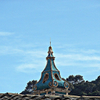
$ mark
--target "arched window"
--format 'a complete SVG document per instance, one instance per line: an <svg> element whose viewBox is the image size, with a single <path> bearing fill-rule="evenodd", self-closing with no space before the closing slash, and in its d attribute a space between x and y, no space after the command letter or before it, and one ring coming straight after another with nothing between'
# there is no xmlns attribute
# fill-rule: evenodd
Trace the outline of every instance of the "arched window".
<svg viewBox="0 0 100 100"><path fill-rule="evenodd" d="M48 79L49 78L49 74L47 72L44 76L43 83L45 83Z"/></svg>
<svg viewBox="0 0 100 100"><path fill-rule="evenodd" d="M57 73L54 74L55 78L56 79L60 81L60 79Z"/></svg>

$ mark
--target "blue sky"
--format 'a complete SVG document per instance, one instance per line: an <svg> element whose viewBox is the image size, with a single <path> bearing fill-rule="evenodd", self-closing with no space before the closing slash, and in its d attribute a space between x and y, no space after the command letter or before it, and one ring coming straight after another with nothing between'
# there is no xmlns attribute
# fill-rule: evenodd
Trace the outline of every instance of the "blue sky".
<svg viewBox="0 0 100 100"><path fill-rule="evenodd" d="M45 68L46 63L46 59L48 48L50 44L50 37L51 39L52 45L54 53L55 58L55 63L57 67L60 71L62 78L66 78L70 75L77 75L79 74L83 76L85 80L87 80L91 81L96 79L100 74L100 1L98 0L42 0L0 0L0 93L11 92L15 93L19 93L24 90L26 86L28 81L36 80L40 80L39 79L41 75L41 71Z"/></svg>

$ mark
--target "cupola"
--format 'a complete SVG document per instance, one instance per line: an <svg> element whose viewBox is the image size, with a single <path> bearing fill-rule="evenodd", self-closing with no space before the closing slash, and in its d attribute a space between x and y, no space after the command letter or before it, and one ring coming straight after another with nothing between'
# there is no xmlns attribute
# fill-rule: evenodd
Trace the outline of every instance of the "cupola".
<svg viewBox="0 0 100 100"><path fill-rule="evenodd" d="M33 88L34 94L40 94L38 95L49 94L53 94L57 95L66 94L68 95L68 87L69 87L67 82L62 79L60 75L60 72L57 68L54 62L55 58L53 55L53 51L51 46L50 44L48 52L48 56L46 57L47 63L43 71L42 71L40 80L35 84Z"/></svg>

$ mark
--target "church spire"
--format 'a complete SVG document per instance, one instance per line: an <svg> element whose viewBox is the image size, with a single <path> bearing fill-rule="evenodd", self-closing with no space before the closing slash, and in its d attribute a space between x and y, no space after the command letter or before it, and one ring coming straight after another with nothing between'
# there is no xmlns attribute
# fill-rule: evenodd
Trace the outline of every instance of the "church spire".
<svg viewBox="0 0 100 100"><path fill-rule="evenodd" d="M42 71L40 80L35 84L33 88L34 92L34 94L38 94L43 95L44 93L47 94L53 94L53 90L55 94L64 94L68 93L68 83L63 80L62 79L60 75L60 72L56 67L54 62L55 58L53 55L53 51L51 46L51 42L50 40L50 44L48 52L48 56L46 57L47 63L43 71Z"/></svg>
<svg viewBox="0 0 100 100"><path fill-rule="evenodd" d="M53 51L51 46L51 42L50 40L50 44L48 52L48 57L47 55L46 59L54 59L55 57L53 55Z"/></svg>

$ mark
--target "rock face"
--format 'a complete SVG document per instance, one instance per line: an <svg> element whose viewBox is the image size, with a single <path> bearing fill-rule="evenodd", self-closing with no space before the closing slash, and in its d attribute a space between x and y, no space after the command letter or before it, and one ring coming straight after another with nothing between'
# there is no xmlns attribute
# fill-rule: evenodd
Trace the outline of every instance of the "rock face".
<svg viewBox="0 0 100 100"><path fill-rule="evenodd" d="M38 82L35 80L31 81L28 82L26 87L24 91L21 92L21 94L32 94L33 92L33 86Z"/></svg>

